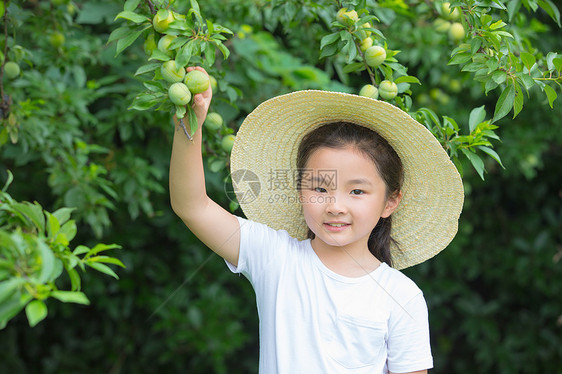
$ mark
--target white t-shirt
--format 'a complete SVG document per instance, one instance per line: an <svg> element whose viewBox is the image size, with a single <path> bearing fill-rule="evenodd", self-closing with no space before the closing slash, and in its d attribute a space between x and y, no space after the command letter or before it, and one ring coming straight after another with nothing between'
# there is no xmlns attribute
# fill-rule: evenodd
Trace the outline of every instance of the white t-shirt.
<svg viewBox="0 0 562 374"><path fill-rule="evenodd" d="M433 364L430 347L427 308L422 292L412 281L400 272L383 263L373 272L357 278L344 277L328 269L316 255L309 240L300 241L289 236L286 231L276 231L265 225L238 217L241 232L240 253L237 267L227 263L231 271L244 274L255 289L259 319L260 354L259 369L260 374L302 374L363 373L376 374L389 372L400 373L432 368Z"/></svg>

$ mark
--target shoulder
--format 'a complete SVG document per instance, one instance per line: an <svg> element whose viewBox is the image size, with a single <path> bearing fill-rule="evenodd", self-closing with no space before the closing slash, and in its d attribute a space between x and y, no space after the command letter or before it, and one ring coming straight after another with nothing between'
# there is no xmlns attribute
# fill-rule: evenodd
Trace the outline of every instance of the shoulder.
<svg viewBox="0 0 562 374"><path fill-rule="evenodd" d="M419 295L423 295L422 291L416 284L416 283L400 271L391 267L384 263L383 263L380 270L379 281L381 285L392 297L397 299L404 303L405 303Z"/></svg>
<svg viewBox="0 0 562 374"><path fill-rule="evenodd" d="M299 242L298 239L291 237L286 230L280 229L275 229L265 224L261 223L241 217L237 216L236 217L238 220L240 227L241 234L247 238L245 239L270 239L274 238L278 240L289 242Z"/></svg>

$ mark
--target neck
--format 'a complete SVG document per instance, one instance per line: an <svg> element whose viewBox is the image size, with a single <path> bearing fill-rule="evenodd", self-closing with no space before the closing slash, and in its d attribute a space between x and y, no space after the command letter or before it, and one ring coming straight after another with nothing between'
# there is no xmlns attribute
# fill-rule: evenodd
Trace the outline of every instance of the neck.
<svg viewBox="0 0 562 374"><path fill-rule="evenodd" d="M369 251L366 240L363 244L358 242L352 245L342 246L332 246L324 242L317 237L311 241L312 247L316 254L325 266L336 273L344 276L355 277L360 277L373 271L382 263Z"/></svg>

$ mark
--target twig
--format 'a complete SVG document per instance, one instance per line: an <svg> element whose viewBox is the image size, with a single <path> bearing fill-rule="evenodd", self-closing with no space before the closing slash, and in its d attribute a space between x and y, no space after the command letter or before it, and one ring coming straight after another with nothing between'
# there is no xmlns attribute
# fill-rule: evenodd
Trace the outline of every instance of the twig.
<svg viewBox="0 0 562 374"><path fill-rule="evenodd" d="M180 126L190 141L193 141L193 139L187 130L183 121L183 119L182 117L179 121Z"/></svg>
<svg viewBox="0 0 562 374"><path fill-rule="evenodd" d="M5 42L3 54L4 54L4 60L2 63L0 70L0 108L2 112L2 118L6 117L10 106L9 101L5 98L4 93L3 81L4 71L4 67L7 59L8 47L8 38L7 15L7 9L4 14L3 20L4 24L4 42ZM7 4L8 0L3 0L5 9L7 8Z"/></svg>
<svg viewBox="0 0 562 374"><path fill-rule="evenodd" d="M149 7L152 14L156 14L156 11L154 5L153 6L152 1L148 0L147 1L147 3Z"/></svg>

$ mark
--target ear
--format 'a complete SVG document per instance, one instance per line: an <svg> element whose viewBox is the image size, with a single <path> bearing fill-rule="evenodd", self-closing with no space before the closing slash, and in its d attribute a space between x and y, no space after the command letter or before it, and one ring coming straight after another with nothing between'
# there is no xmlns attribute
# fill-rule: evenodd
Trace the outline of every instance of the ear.
<svg viewBox="0 0 562 374"><path fill-rule="evenodd" d="M390 195L387 199L386 204L385 202L385 207L381 215L382 218L386 218L390 216L396 209L399 205L400 202L402 198L402 192L400 191L396 191Z"/></svg>

